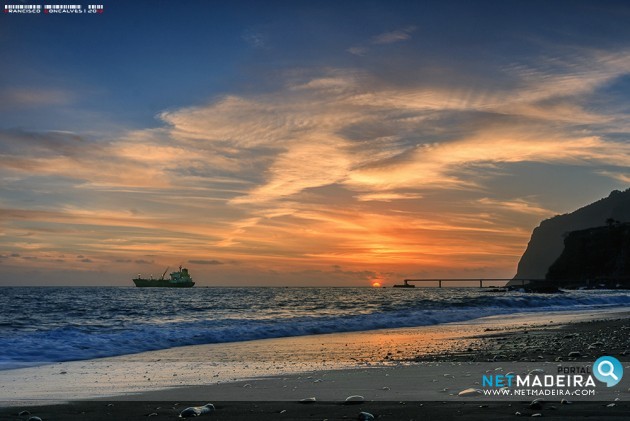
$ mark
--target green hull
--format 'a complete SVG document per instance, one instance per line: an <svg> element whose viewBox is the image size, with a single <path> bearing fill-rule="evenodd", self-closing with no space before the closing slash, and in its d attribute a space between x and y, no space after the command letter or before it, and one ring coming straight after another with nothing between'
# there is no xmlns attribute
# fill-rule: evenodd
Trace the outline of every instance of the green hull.
<svg viewBox="0 0 630 421"><path fill-rule="evenodd" d="M157 287L180 288L189 288L194 286L195 282L191 281L183 282L172 282L169 280L144 279L143 279L139 278L137 279L133 279L134 284L138 287Z"/></svg>

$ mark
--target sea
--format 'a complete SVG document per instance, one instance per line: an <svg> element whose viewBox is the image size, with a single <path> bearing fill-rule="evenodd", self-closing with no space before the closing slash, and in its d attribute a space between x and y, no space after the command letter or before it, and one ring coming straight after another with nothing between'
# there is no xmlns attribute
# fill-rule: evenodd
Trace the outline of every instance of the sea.
<svg viewBox="0 0 630 421"><path fill-rule="evenodd" d="M123 355L190 345L221 343L339 332L364 331L377 329L422 326L470 320L486 316L531 312L591 310L630 306L630 292L617 290L573 291L556 294L534 294L518 292L495 292L473 288L415 288L411 289L375 288L191 288L187 289L114 287L2 287L0 291L0 370L59 362Z"/></svg>

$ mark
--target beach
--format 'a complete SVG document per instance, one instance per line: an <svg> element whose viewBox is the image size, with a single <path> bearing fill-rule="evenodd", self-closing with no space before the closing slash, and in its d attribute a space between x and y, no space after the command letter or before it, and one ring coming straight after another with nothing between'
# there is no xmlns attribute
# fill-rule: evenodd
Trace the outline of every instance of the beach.
<svg viewBox="0 0 630 421"><path fill-rule="evenodd" d="M546 398L540 410L529 408L533 398L523 399L486 396L461 397L458 392L479 386L482 374L492 370L501 372L540 369L550 372L559 364L590 364L601 355L617 356L628 370L630 350L630 311L617 309L574 312L554 312L487 317L470 321L431 326L319 335L183 347L110 358L69 362L0 372L4 407L0 411L0 419L28 419L18 413L27 411L44 419L137 419L151 414L152 419L173 419L186 407L212 403L217 408L209 419L355 419L362 410L384 419L417 419L429 416L454 416L462 419L513 418L517 412L524 416L540 413L545 417L572 419L591 416L597 419L624 419L630 409L630 382L627 375L615 388L598 388L595 397L569 399L573 404L562 404L559 397ZM344 399L353 395L363 396L363 403L345 405ZM315 402L299 403L307 398L315 398Z"/></svg>

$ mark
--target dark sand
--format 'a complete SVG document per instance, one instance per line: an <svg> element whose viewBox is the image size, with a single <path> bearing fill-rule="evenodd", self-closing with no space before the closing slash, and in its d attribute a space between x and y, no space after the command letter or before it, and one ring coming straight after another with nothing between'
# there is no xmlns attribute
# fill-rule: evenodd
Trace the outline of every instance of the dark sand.
<svg viewBox="0 0 630 421"><path fill-rule="evenodd" d="M547 404L542 410L534 411L528 408L529 403L509 402L486 402L482 403L464 402L451 403L433 402L371 402L359 405L345 405L335 402L322 402L311 404L301 404L294 402L215 402L216 412L195 419L240 421L265 420L356 420L360 412L365 411L371 413L379 420L405 421L414 420L445 421L450 419L465 420L516 420L523 417L530 417L535 413L542 413L545 419L558 420L588 419L605 421L610 420L622 421L630 419L630 402L618 402L615 407L606 407L607 403L592 402L574 403L570 405ZM67 421L82 420L177 420L179 412L190 405L199 405L199 402L116 402L108 406L103 402L76 402L71 404L30 408L31 413L45 420L63 420ZM28 420L29 416L17 416L17 408L0 412L0 420ZM519 411L521 416L514 415Z"/></svg>
<svg viewBox="0 0 630 421"><path fill-rule="evenodd" d="M328 386L303 380L321 376L326 379L326 372L316 372L310 377L256 379L248 389L240 382L195 387L194 393L186 387L142 394L133 401L103 398L99 400L79 401L63 404L37 406L29 405L0 408L0 420L27 420L32 414L44 420L104 420L177 419L180 412L186 407L214 403L217 412L202 416L201 420L355 420L361 411L369 412L380 420L419 420L429 419L494 420L515 419L539 413L546 419L630 420L630 390L628 390L630 349L630 319L617 315L612 320L570 323L560 326L551 323L533 326L525 323L497 328L486 328L485 335L468 338L465 349L455 349L447 354L398 355L394 349L386 354L388 364L395 358L401 362L401 366L386 368L393 371L392 378L414 369L415 360L419 364L429 361L469 362L559 361L591 362L600 355L612 355L625 362L626 372L617 400L595 401L581 401L575 398L570 405L560 404L559 399L548 398L541 409L529 409L530 401L499 401L487 402L474 400L458 401L435 399L428 400L414 399L401 391L388 399L386 394L372 399L370 393L361 393L366 373L371 373L369 369L337 371L344 381L337 384L338 390L330 389L328 396L321 391ZM343 405L345 397L353 394L365 394L366 402L356 405ZM292 394L286 389L287 380L295 382L301 381L304 387ZM316 403L304 404L298 403L296 397L322 396ZM207 396L206 400L185 401L177 399L183 396ZM569 352L579 351L581 356L568 358ZM17 415L26 409L31 415ZM231 388L241 394L229 393Z"/></svg>

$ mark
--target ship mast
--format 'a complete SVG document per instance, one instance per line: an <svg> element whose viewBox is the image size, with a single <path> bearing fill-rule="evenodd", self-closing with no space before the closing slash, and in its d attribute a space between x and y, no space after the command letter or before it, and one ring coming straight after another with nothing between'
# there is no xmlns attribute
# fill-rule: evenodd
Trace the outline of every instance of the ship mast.
<svg viewBox="0 0 630 421"><path fill-rule="evenodd" d="M160 279L163 280L164 280L164 277L169 268L168 266L162 275Z"/></svg>

